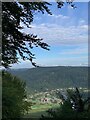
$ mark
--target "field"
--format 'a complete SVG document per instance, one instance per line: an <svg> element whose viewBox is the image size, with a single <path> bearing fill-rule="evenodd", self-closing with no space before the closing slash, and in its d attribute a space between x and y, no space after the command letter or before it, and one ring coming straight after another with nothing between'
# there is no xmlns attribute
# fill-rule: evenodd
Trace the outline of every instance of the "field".
<svg viewBox="0 0 90 120"><path fill-rule="evenodd" d="M31 108L33 109L29 110L28 114L25 115L25 118L40 118L42 114L43 115L47 115L47 111L46 113L47 110L52 108L53 109L57 108L61 105L57 104L45 104L41 105L39 104L35 104L37 105L33 105Z"/></svg>

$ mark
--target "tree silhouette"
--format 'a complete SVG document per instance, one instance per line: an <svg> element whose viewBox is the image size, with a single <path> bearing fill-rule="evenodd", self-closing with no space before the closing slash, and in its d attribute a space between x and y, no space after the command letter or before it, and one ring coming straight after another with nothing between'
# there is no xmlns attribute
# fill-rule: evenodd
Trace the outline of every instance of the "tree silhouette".
<svg viewBox="0 0 90 120"><path fill-rule="evenodd" d="M16 2L3 2L2 5L2 38L2 64L4 67L8 67L9 64L17 63L19 58L18 58L17 54L19 54L23 60L30 60L35 67L37 65L31 60L34 58L34 54L31 53L30 48L32 49L34 45L35 46L39 46L43 48L44 49L49 50L48 46L49 45L41 41L44 39L42 39L37 37L37 35L29 34L21 32L21 30L24 28L19 24L22 23L23 23L25 27L26 25L28 29L31 26L29 26L33 20L34 16L34 14L36 11L44 13L45 10L48 14L52 14L51 13L47 6L50 5L49 3L45 2L34 2L26 3L20 2L22 3ZM26 44L28 44L28 48L27 46Z"/></svg>
<svg viewBox="0 0 90 120"><path fill-rule="evenodd" d="M30 49L31 49L35 46L37 47L39 46L44 49L49 50L49 45L46 43L44 43L42 38L38 38L38 35L28 34L20 31L25 28L22 27L25 26L28 28L30 28L30 24L31 24L34 18L34 14L38 12L41 12L43 14L46 12L51 15L52 15L51 11L50 11L49 7L51 4L52 3L44 2L21 2L15 1L17 2L2 2L2 54L1 52L2 58L2 62L1 60L2 66L3 66L7 68L11 64L20 62L19 61L19 56L24 60L30 60L32 64L32 65L36 66L36 63L33 62L33 58L35 58L35 54L32 53ZM61 8L65 3L60 0L56 0L56 1L58 8ZM66 0L67 4L71 4L71 5L74 9L75 5L71 3L74 0ZM22 22L23 26L21 24Z"/></svg>

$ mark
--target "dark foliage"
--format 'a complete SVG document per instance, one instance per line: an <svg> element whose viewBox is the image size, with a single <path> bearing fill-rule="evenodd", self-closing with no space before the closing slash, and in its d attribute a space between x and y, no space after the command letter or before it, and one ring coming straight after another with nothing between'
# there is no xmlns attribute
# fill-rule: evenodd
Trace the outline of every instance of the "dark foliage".
<svg viewBox="0 0 90 120"><path fill-rule="evenodd" d="M58 8L62 8L65 4L66 3L70 5L73 9L77 8L75 4L72 2L75 0L66 0L66 2L62 0L56 0L57 2L57 6Z"/></svg>
<svg viewBox="0 0 90 120"><path fill-rule="evenodd" d="M18 62L18 58L17 54L19 54L23 60L25 60L27 59L31 61L34 66L36 66L36 64L31 60L35 57L33 56L35 55L30 52L30 48L33 48L33 44L35 46L39 46L45 49L49 50L48 46L49 45L45 43L41 41L43 40L39 38L38 39L37 35L29 34L21 32L21 31L23 28L23 26L27 26L29 29L29 26L33 20L35 11L36 12L42 12L44 14L45 10L48 14L52 14L51 13L47 6L50 5L49 3L45 2L32 2L28 3L20 2L22 3L16 2L3 2L2 5L2 38L2 64L4 67L8 67L9 64L17 63ZM24 25L22 26L21 27L21 22ZM28 43L28 48L27 46Z"/></svg>
<svg viewBox="0 0 90 120"><path fill-rule="evenodd" d="M53 120L51 119L56 120L86 120L90 119L90 114L89 116L90 112L90 98L85 99L83 98L82 97L78 89L77 87L75 91L68 91L68 95L66 101L63 96L63 104L60 105L60 108L56 109L55 110L51 109L47 111L48 115L49 116L43 116L42 115L41 120L47 120L47 118L50 118L50 120Z"/></svg>
<svg viewBox="0 0 90 120"><path fill-rule="evenodd" d="M25 86L26 86L24 82L20 81L18 78L13 76L9 73L5 71L3 71L2 74L2 83L3 81L2 88L2 116L3 120L5 119L9 119L10 120L16 118L20 118L23 114L28 108L30 105L27 106L27 104L24 100L26 97L26 93Z"/></svg>
<svg viewBox="0 0 90 120"><path fill-rule="evenodd" d="M76 91L74 92L69 90L67 91L68 93L68 98L70 101L73 109L78 112L83 112L85 109L85 107L87 104L86 111L89 111L90 109L90 98L89 97L86 99L83 98L79 91L77 87L76 86Z"/></svg>

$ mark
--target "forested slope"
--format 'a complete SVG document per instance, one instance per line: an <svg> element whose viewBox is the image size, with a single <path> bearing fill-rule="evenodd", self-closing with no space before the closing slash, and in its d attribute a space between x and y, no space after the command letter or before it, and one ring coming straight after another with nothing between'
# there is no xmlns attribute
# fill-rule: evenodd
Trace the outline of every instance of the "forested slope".
<svg viewBox="0 0 90 120"><path fill-rule="evenodd" d="M48 89L64 88L73 87L87 87L88 85L88 67L71 67L59 66L57 67L42 67L27 69L20 69L14 70L16 69L9 70L11 73L17 76L23 80L26 81L27 85L29 90L34 91L32 90L42 91Z"/></svg>

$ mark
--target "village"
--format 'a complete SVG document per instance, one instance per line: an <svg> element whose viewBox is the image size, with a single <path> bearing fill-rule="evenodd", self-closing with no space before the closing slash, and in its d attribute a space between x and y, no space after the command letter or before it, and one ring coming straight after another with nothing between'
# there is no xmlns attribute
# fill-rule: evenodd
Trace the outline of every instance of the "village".
<svg viewBox="0 0 90 120"><path fill-rule="evenodd" d="M33 95L28 96L28 101L37 102L40 104L51 104L49 103L53 104L51 103L55 104L54 103L60 104L58 103L62 103L62 101L57 95L58 91L59 92L61 91L58 89L54 90L49 90L51 91L47 90L46 92L40 92L36 93Z"/></svg>
<svg viewBox="0 0 90 120"><path fill-rule="evenodd" d="M28 95L27 101L40 104L51 104L49 103L53 104L51 103L55 104L53 103L57 104L55 103L60 104L61 103L62 105L63 102L61 98L60 100L60 95L62 94L63 95L67 94L66 93L67 88L62 88L58 89L50 90L46 89L48 90L44 92L37 92L36 90L36 93L31 95ZM87 90L87 88L81 88L81 87L78 89L82 91L82 89L85 93ZM76 88L72 87L74 88L68 88L68 90L73 90Z"/></svg>
<svg viewBox="0 0 90 120"><path fill-rule="evenodd" d="M33 118L34 114L36 116L43 114L43 111L45 115L45 111L48 111L50 109L56 109L60 107L63 103L63 101L61 97L62 94L64 97L64 99L67 99L67 89L70 90L75 90L74 86L73 88L71 87L72 88L67 88L53 89L54 90L45 89L47 90L43 92L39 92L35 90L35 93L33 94L29 94L25 100L26 101L29 103L30 103L29 111L25 111L27 112L24 114L28 114L25 116L32 116ZM84 92L86 93L88 89L86 88L84 88L80 87L79 90Z"/></svg>

